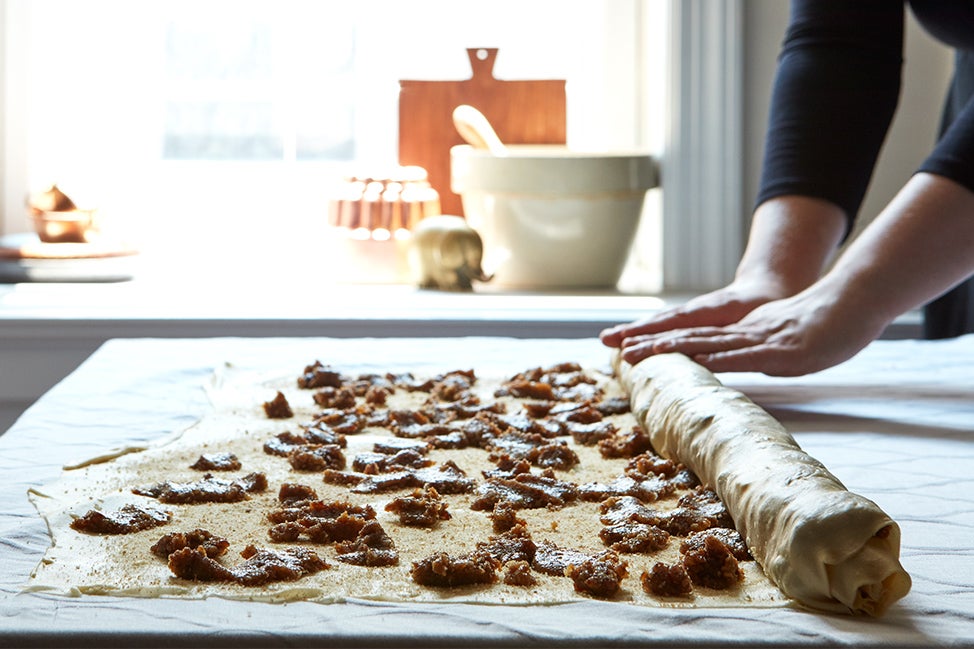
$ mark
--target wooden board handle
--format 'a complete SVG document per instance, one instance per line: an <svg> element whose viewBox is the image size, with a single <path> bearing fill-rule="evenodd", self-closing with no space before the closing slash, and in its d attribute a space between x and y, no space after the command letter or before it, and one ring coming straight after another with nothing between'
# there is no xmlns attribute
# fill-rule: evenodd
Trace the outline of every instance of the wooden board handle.
<svg viewBox="0 0 974 649"><path fill-rule="evenodd" d="M419 165L427 170L430 184L439 193L443 214L463 214L461 198L450 190L450 147L464 142L454 125L452 114L458 105L473 105L489 119L503 144L564 144L566 140L565 80L510 80L493 78L493 70L498 48L466 48L473 76L460 80L400 80L399 111L399 161L401 165Z"/></svg>
<svg viewBox="0 0 974 649"><path fill-rule="evenodd" d="M498 48L467 48L467 51L473 74L471 80L485 82L494 80L493 73L493 69L498 52Z"/></svg>

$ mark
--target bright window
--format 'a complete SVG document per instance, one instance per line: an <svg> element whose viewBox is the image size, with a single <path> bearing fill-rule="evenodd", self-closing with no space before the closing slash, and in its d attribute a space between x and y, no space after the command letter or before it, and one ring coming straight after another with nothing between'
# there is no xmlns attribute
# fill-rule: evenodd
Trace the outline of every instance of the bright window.
<svg viewBox="0 0 974 649"><path fill-rule="evenodd" d="M181 268L217 261L226 269L263 263L270 253L285 252L293 264L314 263L300 260L325 233L327 200L334 182L352 165L387 165L396 162L398 79L464 79L470 76L466 47L499 47L495 75L501 79L566 78L569 143L580 146L616 148L661 147L665 3L661 0L495 0L489 3L442 0L323 2L313 0L243 1L6 0L9 34L20 34L7 47L7 162L4 230L23 230L27 219L12 213L23 183L35 190L55 181L79 202L99 207L108 224L132 239L150 256Z"/></svg>

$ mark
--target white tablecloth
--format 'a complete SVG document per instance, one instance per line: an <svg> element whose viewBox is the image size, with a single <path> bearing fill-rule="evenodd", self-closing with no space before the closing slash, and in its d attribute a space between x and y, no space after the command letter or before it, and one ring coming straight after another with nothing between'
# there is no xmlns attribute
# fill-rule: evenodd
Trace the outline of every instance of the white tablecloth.
<svg viewBox="0 0 974 649"><path fill-rule="evenodd" d="M974 646L974 337L941 342L880 341L843 366L807 377L780 380L753 374L722 375L782 420L808 452L824 462L849 488L876 501L903 527L903 564L913 577L913 591L880 620L830 616L789 609L657 609L594 601L551 607L518 607L357 602L335 605L300 603L278 605L218 600L148 600L102 597L69 598L20 592L49 544L48 532L26 497L27 488L56 480L63 464L121 445L152 440L194 422L208 407L201 386L215 368L229 360L245 368L296 372L316 358L351 371L476 369L483 373L511 373L540 364L571 360L606 366L609 353L594 340L432 339L260 339L112 340L37 403L0 440L0 647L39 646L351 646L490 646L495 647L604 646Z"/></svg>

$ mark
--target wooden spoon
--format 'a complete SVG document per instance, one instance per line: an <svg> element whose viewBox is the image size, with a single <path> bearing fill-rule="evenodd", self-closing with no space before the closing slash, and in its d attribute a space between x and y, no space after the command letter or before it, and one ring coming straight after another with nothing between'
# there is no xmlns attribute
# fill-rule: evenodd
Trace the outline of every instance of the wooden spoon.
<svg viewBox="0 0 974 649"><path fill-rule="evenodd" d="M453 122L461 137L469 144L475 148L487 150L492 154L498 156L506 155L506 148L485 116L478 110L472 106L463 104L456 107L453 112Z"/></svg>

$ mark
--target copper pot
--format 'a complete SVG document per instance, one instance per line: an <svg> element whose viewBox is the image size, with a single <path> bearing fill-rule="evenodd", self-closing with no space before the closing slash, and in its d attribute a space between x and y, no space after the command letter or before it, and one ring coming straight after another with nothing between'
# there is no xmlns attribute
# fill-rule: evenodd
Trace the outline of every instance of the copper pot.
<svg viewBox="0 0 974 649"><path fill-rule="evenodd" d="M340 189L329 203L329 225L352 229L372 232L382 230L391 233L401 230L411 231L424 217L441 214L439 195L430 185L426 171L419 166L396 167L391 173L378 175L352 175L345 178Z"/></svg>
<svg viewBox="0 0 974 649"><path fill-rule="evenodd" d="M76 209L68 211L51 211L31 209L31 214L36 232L42 242L53 243L86 243L95 228L95 210Z"/></svg>

